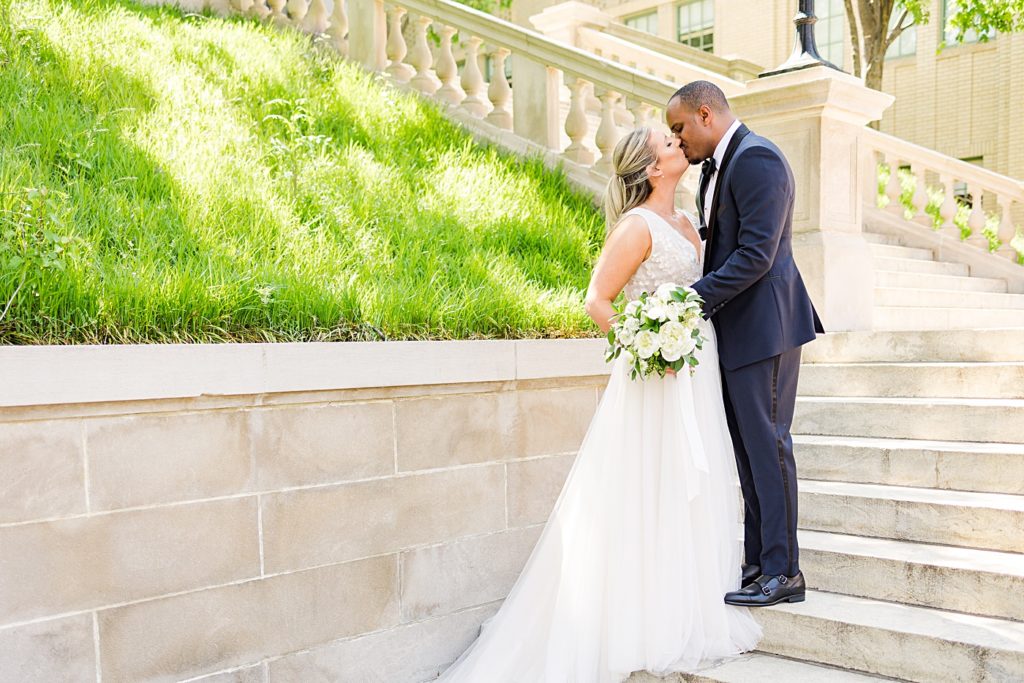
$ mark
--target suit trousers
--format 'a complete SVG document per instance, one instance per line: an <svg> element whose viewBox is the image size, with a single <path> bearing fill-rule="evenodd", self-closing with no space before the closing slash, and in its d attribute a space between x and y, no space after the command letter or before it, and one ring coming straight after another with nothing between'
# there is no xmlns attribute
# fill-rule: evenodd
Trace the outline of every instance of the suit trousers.
<svg viewBox="0 0 1024 683"><path fill-rule="evenodd" d="M760 565L763 575L793 577L799 570L797 532L797 479L791 432L795 404L801 349L797 347L779 355L732 370L721 369L726 414L733 443L744 503L745 562Z"/></svg>

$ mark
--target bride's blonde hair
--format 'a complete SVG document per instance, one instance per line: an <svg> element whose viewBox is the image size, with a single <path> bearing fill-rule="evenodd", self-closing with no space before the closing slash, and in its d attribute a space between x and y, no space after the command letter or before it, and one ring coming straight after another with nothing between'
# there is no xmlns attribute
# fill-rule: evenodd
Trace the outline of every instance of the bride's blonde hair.
<svg viewBox="0 0 1024 683"><path fill-rule="evenodd" d="M653 189L646 169L657 161L656 153L650 143L651 128L644 126L635 129L622 138L615 147L612 157L613 173L608 183L604 203L606 218L606 236L612 231L623 213L642 204L650 195Z"/></svg>

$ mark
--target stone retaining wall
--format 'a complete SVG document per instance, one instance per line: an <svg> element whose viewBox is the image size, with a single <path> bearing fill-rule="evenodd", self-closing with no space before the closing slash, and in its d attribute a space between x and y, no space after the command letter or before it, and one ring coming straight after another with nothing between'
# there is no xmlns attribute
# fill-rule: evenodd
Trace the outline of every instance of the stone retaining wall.
<svg viewBox="0 0 1024 683"><path fill-rule="evenodd" d="M474 638L481 621L494 612L525 562L573 460L606 379L600 340L581 341L121 347L7 347L0 354L0 681L419 681L430 680Z"/></svg>

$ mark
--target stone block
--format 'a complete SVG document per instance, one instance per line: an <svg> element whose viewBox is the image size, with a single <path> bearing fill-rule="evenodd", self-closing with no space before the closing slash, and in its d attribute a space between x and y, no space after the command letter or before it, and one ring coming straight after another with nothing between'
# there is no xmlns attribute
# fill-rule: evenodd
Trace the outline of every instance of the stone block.
<svg viewBox="0 0 1024 683"><path fill-rule="evenodd" d="M87 445L89 457L91 504L96 511L228 495L251 490L253 475L246 416L243 411L205 411L198 413L131 416L90 420L87 424Z"/></svg>
<svg viewBox="0 0 1024 683"><path fill-rule="evenodd" d="M104 683L145 680L153 683L170 682L214 672L313 647L345 637L390 628L398 623L397 558L392 555L291 573L104 610L99 615L102 676Z"/></svg>
<svg viewBox="0 0 1024 683"><path fill-rule="evenodd" d="M325 483L331 483L392 473L395 468L392 405L389 401L335 405L304 405L282 408L254 410L250 414L251 431L260 489L270 489Z"/></svg>
<svg viewBox="0 0 1024 683"><path fill-rule="evenodd" d="M0 618L9 623L225 583L259 575L259 557L256 500L252 497L129 511L0 528Z"/></svg>
<svg viewBox="0 0 1024 683"><path fill-rule="evenodd" d="M4 474L0 480L0 523L18 522L86 512L81 422L68 420L13 423L0 423L0 471Z"/></svg>
<svg viewBox="0 0 1024 683"><path fill-rule="evenodd" d="M96 681L92 616L88 613L69 617L39 622L0 630L0 683L14 683L72 681Z"/></svg>
<svg viewBox="0 0 1024 683"><path fill-rule="evenodd" d="M575 460L576 454L565 454L524 460L508 463L508 524L513 528L546 522L555 502L563 487L566 478Z"/></svg>
<svg viewBox="0 0 1024 683"><path fill-rule="evenodd" d="M268 573L291 570L396 551L414 545L433 543L468 535L504 529L504 471L500 464L386 478L364 482L270 494L263 497L263 512L265 563Z"/></svg>
<svg viewBox="0 0 1024 683"><path fill-rule="evenodd" d="M414 621L433 616L451 613L462 608L484 604L505 598L520 574L540 534L541 526L535 526L454 541L450 543L407 551L401 554L402 570L402 620Z"/></svg>

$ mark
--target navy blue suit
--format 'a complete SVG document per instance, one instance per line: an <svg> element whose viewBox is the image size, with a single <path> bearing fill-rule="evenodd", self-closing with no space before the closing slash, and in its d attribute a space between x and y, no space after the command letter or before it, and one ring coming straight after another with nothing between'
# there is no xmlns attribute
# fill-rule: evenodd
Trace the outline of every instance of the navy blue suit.
<svg viewBox="0 0 1024 683"><path fill-rule="evenodd" d="M701 236L706 239L704 277L692 286L705 300L705 314L713 321L717 337L726 410L745 504L745 562L760 565L763 574L794 576L799 570L797 538L797 483L790 431L794 411L801 347L823 330L792 255L791 234L795 187L793 174L783 154L773 143L740 126L730 141L719 169L713 197L705 198L711 205L710 219ZM698 211L704 210L698 197Z"/></svg>

